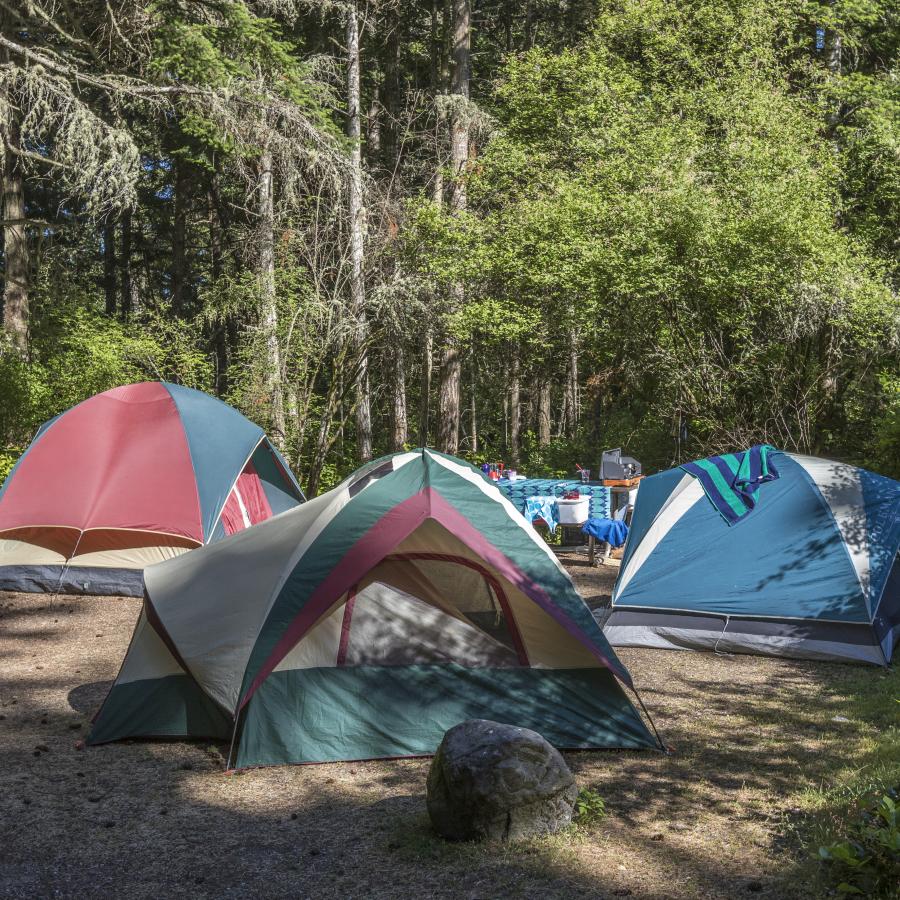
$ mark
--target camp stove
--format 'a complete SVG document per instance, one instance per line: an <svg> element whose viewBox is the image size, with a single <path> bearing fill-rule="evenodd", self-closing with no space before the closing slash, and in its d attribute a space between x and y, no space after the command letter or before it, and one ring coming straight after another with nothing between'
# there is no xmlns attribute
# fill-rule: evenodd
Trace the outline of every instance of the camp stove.
<svg viewBox="0 0 900 900"><path fill-rule="evenodd" d="M600 468L600 481L631 481L641 476L642 472L641 463L634 458L622 455L621 447L602 452Z"/></svg>

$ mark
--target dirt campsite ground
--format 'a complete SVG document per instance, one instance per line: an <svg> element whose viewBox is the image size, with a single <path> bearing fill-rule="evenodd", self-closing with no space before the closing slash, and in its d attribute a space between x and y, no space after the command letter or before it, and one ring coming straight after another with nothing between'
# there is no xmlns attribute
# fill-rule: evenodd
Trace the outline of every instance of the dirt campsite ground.
<svg viewBox="0 0 900 900"><path fill-rule="evenodd" d="M897 726L900 672L750 657L646 650L621 652L664 738L675 748L671 755L629 752L586 752L566 754L581 786L595 789L606 801L607 815L601 822L515 847L446 844L431 834L425 810L426 760L278 767L226 776L220 746L200 743L129 742L80 750L91 716L117 672L140 607L133 599L0 595L0 897L87 897L534 898L607 897L676 898L761 896L791 898L824 896L817 868L808 857L858 785L896 776L900 768L900 731ZM611 566L589 570L582 556L568 555L566 563L591 607L607 601L616 572Z"/></svg>

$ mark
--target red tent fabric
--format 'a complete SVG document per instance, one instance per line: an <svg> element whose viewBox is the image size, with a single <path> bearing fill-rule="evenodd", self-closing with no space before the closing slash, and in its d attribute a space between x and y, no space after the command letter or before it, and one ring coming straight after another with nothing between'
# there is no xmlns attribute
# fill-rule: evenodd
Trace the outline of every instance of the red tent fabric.
<svg viewBox="0 0 900 900"><path fill-rule="evenodd" d="M271 517L272 511L263 489L262 483L252 463L248 463L240 475L223 508L222 515L222 523L226 534L230 535Z"/></svg>
<svg viewBox="0 0 900 900"><path fill-rule="evenodd" d="M75 407L52 425L52 440L38 439L8 485L0 504L0 532L29 527L70 529L73 545L80 533L96 528L133 530L176 535L203 544L203 534L200 502L184 430L173 398L160 383L141 383L111 390Z"/></svg>

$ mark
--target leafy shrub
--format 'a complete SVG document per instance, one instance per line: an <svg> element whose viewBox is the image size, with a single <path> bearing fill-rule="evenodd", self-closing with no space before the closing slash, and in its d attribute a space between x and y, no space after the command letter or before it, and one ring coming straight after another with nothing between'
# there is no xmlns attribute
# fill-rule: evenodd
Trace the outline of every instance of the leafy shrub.
<svg viewBox="0 0 900 900"><path fill-rule="evenodd" d="M877 897L895 897L900 895L900 801L900 790L894 789L869 793L860 804L856 817L849 822L843 839L819 848L819 857L827 863L838 891L843 894Z"/></svg>
<svg viewBox="0 0 900 900"><path fill-rule="evenodd" d="M598 824L606 815L605 802L597 791L592 788L582 788L576 799L574 807L574 818L577 824L583 826L590 826Z"/></svg>
<svg viewBox="0 0 900 900"><path fill-rule="evenodd" d="M11 471L22 451L18 448L8 448L6 449L0 449L0 487Z"/></svg>

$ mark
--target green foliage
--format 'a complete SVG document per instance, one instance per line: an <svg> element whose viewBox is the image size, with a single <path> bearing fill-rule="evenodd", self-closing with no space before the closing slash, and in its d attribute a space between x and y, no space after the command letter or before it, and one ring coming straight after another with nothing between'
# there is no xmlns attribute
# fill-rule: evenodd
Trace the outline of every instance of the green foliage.
<svg viewBox="0 0 900 900"><path fill-rule="evenodd" d="M29 441L40 424L92 395L120 385L143 380L168 380L209 390L213 374L208 359L197 347L196 332L190 323L168 319L152 313L127 325L98 314L75 301L58 301L41 306L35 311L30 361L26 362L10 347L0 347L0 447L22 447ZM12 456L14 451L6 450L6 456Z"/></svg>
<svg viewBox="0 0 900 900"><path fill-rule="evenodd" d="M876 434L875 450L871 463L873 468L891 477L900 479L900 376L885 374L880 379L884 396L884 410L879 417Z"/></svg>
<svg viewBox="0 0 900 900"><path fill-rule="evenodd" d="M818 849L820 858L829 864L829 873L833 881L837 883L837 891L842 894L878 897L897 897L900 883L900 794L897 789L870 792L860 803L852 820L847 823L844 837Z"/></svg>
<svg viewBox="0 0 900 900"><path fill-rule="evenodd" d="M216 155L237 153L246 157L259 151L254 139L263 135L266 109L272 106L272 98L286 101L293 113L302 112L314 127L331 136L338 133L323 104L322 85L313 78L295 43L285 38L281 25L273 19L258 15L242 0L218 0L200 12L176 0L157 0L149 7L155 27L149 70L159 80L194 86L195 93L187 92L181 105L177 126L189 142L176 152L212 171ZM205 89L228 90L238 101L246 134L240 137L222 127L216 112L197 100ZM261 126L255 130L250 124L258 118Z"/></svg>
<svg viewBox="0 0 900 900"><path fill-rule="evenodd" d="M605 818L606 814L605 802L596 790L588 787L580 790L574 805L574 820L577 825L587 827L594 827Z"/></svg>
<svg viewBox="0 0 900 900"><path fill-rule="evenodd" d="M442 283L465 282L467 303L446 318L447 327L462 339L503 352L511 340L534 368L559 371L573 339L598 386L599 431L581 438L595 446L625 418L654 423L652 457L672 456L655 449L681 415L689 421L691 442L684 452L698 454L766 439L785 447L824 452L832 446L861 461L878 440L878 418L862 413L871 367L896 362L900 323L884 266L865 239L852 238L840 227L842 179L833 148L820 138L823 106L817 95L791 89L802 67L794 34L801 23L795 5L749 1L731 5L644 0L626 5L603 3L595 33L577 49L553 53L537 48L509 59L496 90L494 114L501 127L483 152L469 183L470 211L466 216L447 216L427 202L413 215L414 244L425 249L419 267ZM855 448L839 444L852 418ZM579 448L571 446L564 467L570 469Z"/></svg>
<svg viewBox="0 0 900 900"><path fill-rule="evenodd" d="M464 390L461 452L472 445L472 394L481 457L511 459L509 397L515 370L523 413L519 468L530 475L572 476L576 462L595 468L602 447L625 445L651 471L688 457L759 441L845 459L900 477L900 307L898 303L900 7L885 0L601 0L581 5L540 0L524 18L511 7L490 7L473 35L472 129L466 210L448 210L448 128L454 104L433 81L434 39L451 30L439 3L433 21L413 4L381 4L366 17L361 74L366 224L365 291L376 454L393 445L394 378L403 378L411 436L427 408L430 439L437 437L437 366L428 398L422 396L426 324L437 362L449 336L461 350ZM156 0L109 9L82 3L58 8L59 31L26 3L20 14L31 47L100 82L92 83L13 59L5 73L25 115L24 144L63 165L24 160L28 214L50 225L30 228L33 272L30 361L0 346L0 443L12 458L42 420L95 391L138 378L167 377L212 388L268 429L284 418L286 452L297 472L308 476L324 461L323 486L354 468L354 352L349 343L347 183L341 164L346 54L339 6L241 0ZM261 322L255 158L263 144L273 153L277 324L273 336ZM118 302L136 310L125 325L100 314L104 250L113 234ZM538 441L537 396L549 385L553 439ZM562 397L573 358L578 362L578 424ZM278 342L281 372L270 372L271 338ZM434 202L435 172L444 178L443 202ZM282 386L283 416L273 406L275 380Z"/></svg>

